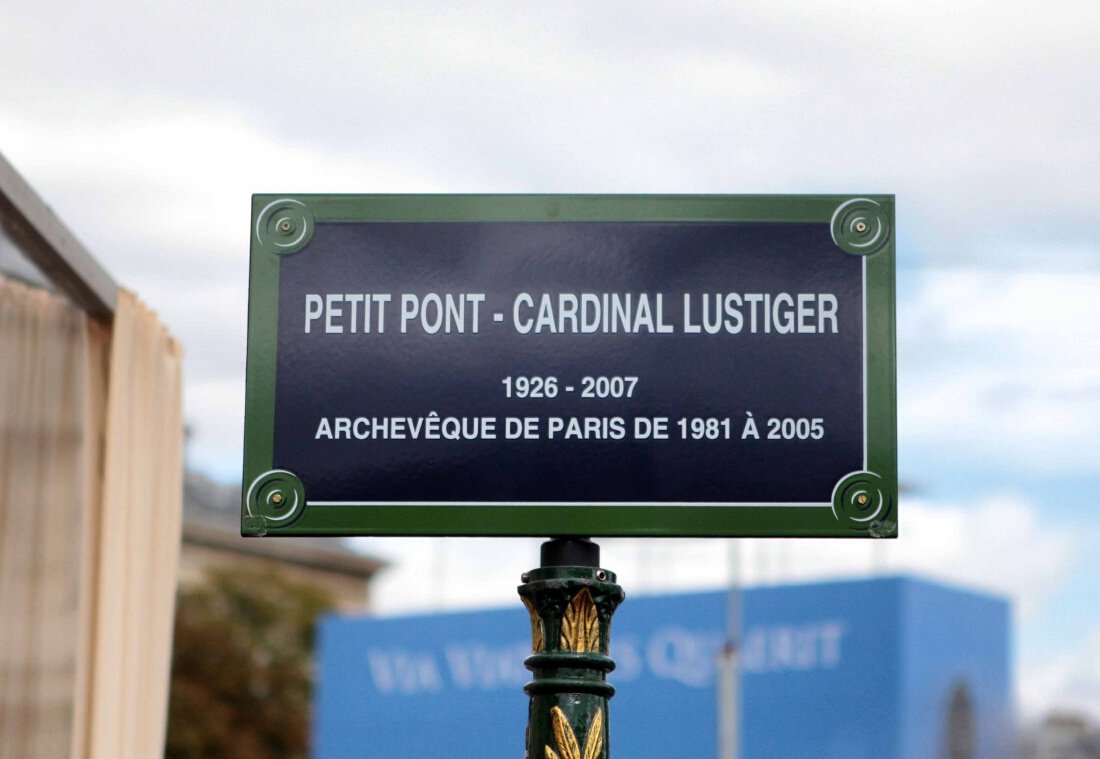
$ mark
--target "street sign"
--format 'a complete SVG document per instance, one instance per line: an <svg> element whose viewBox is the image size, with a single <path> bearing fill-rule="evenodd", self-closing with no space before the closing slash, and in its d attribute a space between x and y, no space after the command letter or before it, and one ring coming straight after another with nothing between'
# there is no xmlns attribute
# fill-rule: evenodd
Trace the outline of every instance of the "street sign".
<svg viewBox="0 0 1100 759"><path fill-rule="evenodd" d="M260 195L253 198L242 534L255 535L895 536L897 526L896 421L894 338L894 202L890 196L359 196Z"/></svg>

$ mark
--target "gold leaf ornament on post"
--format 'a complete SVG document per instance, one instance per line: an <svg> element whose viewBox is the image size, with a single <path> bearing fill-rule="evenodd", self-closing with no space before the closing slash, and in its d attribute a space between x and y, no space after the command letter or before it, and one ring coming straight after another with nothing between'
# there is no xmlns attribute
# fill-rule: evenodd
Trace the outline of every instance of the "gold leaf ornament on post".
<svg viewBox="0 0 1100 759"><path fill-rule="evenodd" d="M523 688L529 697L528 728L524 741L525 757L532 759L606 759L610 749L608 731L609 701L616 691L606 678L616 665L609 655L609 632L613 614L625 597L612 572L599 568L598 550L589 540L557 539L542 545L542 566L523 575L518 591L531 617L533 640L543 647L526 658L523 664L534 676Z"/></svg>
<svg viewBox="0 0 1100 759"><path fill-rule="evenodd" d="M554 739L558 752L549 745L545 746L545 759L600 759L603 749L603 720L602 709L597 710L588 728L583 755L582 754L575 734L567 719L561 709L555 706L551 711L551 716Z"/></svg>
<svg viewBox="0 0 1100 759"><path fill-rule="evenodd" d="M598 652L600 628L597 610L589 589L586 587L574 596L566 608L562 620L560 646L563 651L582 652Z"/></svg>
<svg viewBox="0 0 1100 759"><path fill-rule="evenodd" d="M543 622L538 612L531 601L525 597L521 598L529 613L532 631L532 650L539 653L545 649L543 626Z"/></svg>

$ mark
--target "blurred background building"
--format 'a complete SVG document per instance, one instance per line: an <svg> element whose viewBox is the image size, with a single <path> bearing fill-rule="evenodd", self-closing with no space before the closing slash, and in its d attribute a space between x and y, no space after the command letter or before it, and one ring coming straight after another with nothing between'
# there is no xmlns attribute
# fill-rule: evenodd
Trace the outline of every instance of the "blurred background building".
<svg viewBox="0 0 1100 759"><path fill-rule="evenodd" d="M212 568L234 568L242 571L277 572L290 581L314 586L330 596L337 610L348 613L365 611L369 606L371 580L386 564L352 549L346 540L337 538L307 537L288 539L243 539L240 533L240 487L216 483L193 470L184 474L184 505L179 577L180 585L199 583Z"/></svg>
<svg viewBox="0 0 1100 759"><path fill-rule="evenodd" d="M1010 607L1001 598L905 577L751 588L743 592L741 756L751 759L1009 759L1018 755L1013 716ZM321 626L314 759L403 756L519 756L522 752L527 700L521 688L531 677L521 664L530 651L527 614L517 602L515 609L379 619L328 617ZM619 688L610 712L613 755L631 757L715 757L723 714L719 706L717 663L723 645L727 598L723 592L630 598L617 612L612 628L612 655L618 666L608 679Z"/></svg>
<svg viewBox="0 0 1100 759"><path fill-rule="evenodd" d="M1023 759L1100 759L1100 727L1093 725L1085 715L1077 713L1052 712L1039 722L1028 727L1024 732L1023 747Z"/></svg>
<svg viewBox="0 0 1100 759"><path fill-rule="evenodd" d="M368 607L371 581L384 564L351 549L346 541L339 538L247 539L240 536L240 488L218 484L191 470L184 475L184 509L165 756L174 759L305 757L310 742L314 672L313 653L315 622L320 613L363 614Z"/></svg>

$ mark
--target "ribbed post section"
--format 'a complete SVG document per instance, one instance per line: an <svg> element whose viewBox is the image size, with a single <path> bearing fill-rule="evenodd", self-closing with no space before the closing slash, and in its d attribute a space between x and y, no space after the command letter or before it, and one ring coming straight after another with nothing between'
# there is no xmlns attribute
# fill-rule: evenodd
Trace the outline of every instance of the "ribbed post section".
<svg viewBox="0 0 1100 759"><path fill-rule="evenodd" d="M530 614L532 633L532 655L525 660L525 665L533 674L533 680L523 688L530 698L526 746L527 759L607 759L610 755L608 705L615 688L607 681L607 675L616 665L609 655L611 617L625 596L613 573L595 566L558 566L554 556L576 556L576 541L552 541L543 546L543 566L525 574L518 591ZM591 543L594 555L598 563L598 549Z"/></svg>

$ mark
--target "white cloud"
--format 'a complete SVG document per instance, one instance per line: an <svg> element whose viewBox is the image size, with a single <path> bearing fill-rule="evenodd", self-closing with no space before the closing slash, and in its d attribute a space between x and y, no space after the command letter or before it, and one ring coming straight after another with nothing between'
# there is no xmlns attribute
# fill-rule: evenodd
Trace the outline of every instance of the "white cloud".
<svg viewBox="0 0 1100 759"><path fill-rule="evenodd" d="M1013 495L991 495L972 504L934 504L909 499L902 504L901 537L896 540L768 540L750 539L740 540L739 580L746 585L795 582L888 573L906 573L997 593L1011 600L1027 618L1036 614L1065 581L1076 560L1077 543L1067 530L1044 524L1035 505ZM519 574L538 565L538 539L416 539L359 539L359 546L395 561L375 584L376 611L387 613L514 603ZM731 542L712 539L601 539L601 564L614 571L631 594L665 592L725 587L731 575Z"/></svg>
<svg viewBox="0 0 1100 759"><path fill-rule="evenodd" d="M991 591L1011 599L1024 618L1032 618L1043 609L1048 599L1061 589L1074 567L1079 547L1069 528L1047 526L1037 505L1013 495L993 495L969 504L938 506L909 502L902 513L902 537L886 546L884 564L892 570L913 571L922 575Z"/></svg>
<svg viewBox="0 0 1100 759"><path fill-rule="evenodd" d="M424 192L439 189L438 182L392 160L381 147L365 148L349 156L329 147L288 141L255 123L238 107L185 99L141 98L134 100L111 98L118 110L106 107L89 111L76 130L67 122L41 121L8 113L0 116L0 137L9 155L22 157L28 179L35 187L48 188L48 200L120 279L136 273L184 276L209 285L211 265L216 275L226 272L225 261L236 263L238 276L246 271L250 196L256 192ZM246 282L237 276L234 284L241 289Z"/></svg>
<svg viewBox="0 0 1100 759"><path fill-rule="evenodd" d="M515 589L523 572L538 566L540 539L510 538L357 538L352 542L362 550L393 563L372 583L372 607L376 612L386 614L505 605L519 601Z"/></svg>
<svg viewBox="0 0 1100 759"><path fill-rule="evenodd" d="M185 421L192 432L187 447L187 464L221 481L240 481L243 456L244 395L243 385L236 376L231 378L198 380L187 383L185 389Z"/></svg>
<svg viewBox="0 0 1100 759"><path fill-rule="evenodd" d="M1019 702L1024 715L1030 718L1038 718L1052 711L1089 713L1095 719L1100 719L1100 630L1084 641L1068 650L1060 649L1022 671L1019 692Z"/></svg>
<svg viewBox="0 0 1100 759"><path fill-rule="evenodd" d="M919 275L917 292L899 308L899 434L902 451L931 451L960 460L1041 471L1095 471L1100 418L1100 276L1097 272L1067 273L1022 271L930 270Z"/></svg>
<svg viewBox="0 0 1100 759"><path fill-rule="evenodd" d="M925 254L943 261L982 256L981 240L1006 225L1019 229L1053 221L1047 232L1057 240L1094 221L1100 189L1100 157L1093 148L1100 104L1084 95L1100 86L1099 20L1094 3L882 3L873 15L854 15L847 3L756 2L732 4L631 3L530 5L420 2L312 5L307 13L280 12L260 3L173 4L112 10L44 2L0 12L0 23L10 30L0 61L13 74L0 83L7 109L52 136L50 152L13 155L21 165L66 164L92 121L107 147L132 139L134 129L166 118L180 122L147 158L113 161L123 174L137 163L167 176L216 163L205 189L218 191L217 177L249 168L245 183L272 174L290 183L303 177L294 165L295 147L336 157L314 164L330 190L346 175L340 164L374 159L454 189L530 191L897 191L910 228L937 243ZM275 145L263 165L235 160ZM243 143L226 111L258 135Z"/></svg>

